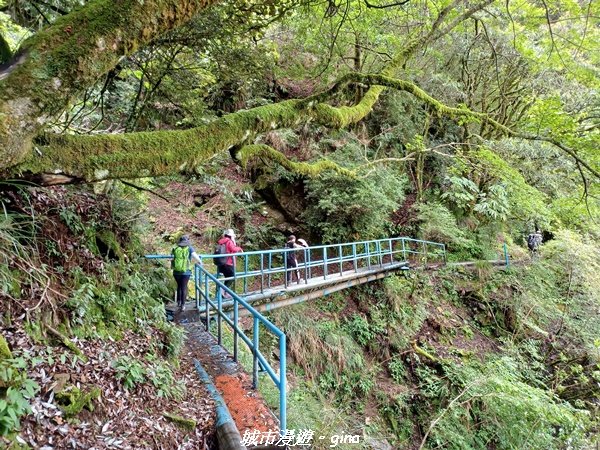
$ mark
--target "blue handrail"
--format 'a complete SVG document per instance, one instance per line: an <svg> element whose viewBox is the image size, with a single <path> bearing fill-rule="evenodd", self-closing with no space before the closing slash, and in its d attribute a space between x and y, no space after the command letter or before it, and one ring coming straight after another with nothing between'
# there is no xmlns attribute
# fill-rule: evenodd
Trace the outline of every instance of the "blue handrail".
<svg viewBox="0 0 600 450"><path fill-rule="evenodd" d="M298 274L304 272L304 283L308 284L309 279L320 278L324 280L343 275L345 271L357 272L361 269L369 270L397 264L409 264L411 258L422 258L424 263L438 256L444 263L446 259L446 249L444 244L405 237L399 237L376 240L314 246L294 249L285 248L235 253L223 255L203 254L198 255L204 263L218 257L233 257L235 269L232 281L242 280L241 295L247 295L254 292L262 293L278 284L288 287L288 279L294 271L299 279ZM288 267L288 253L296 253L303 256L297 269ZM171 255L147 255L148 258L159 259L169 259ZM237 263L241 258L242 264Z"/></svg>
<svg viewBox="0 0 600 450"><path fill-rule="evenodd" d="M259 366L268 374L280 392L280 429L283 434L286 428L286 335L248 303L243 297L253 292L264 293L265 289L270 289L278 277L283 277L281 283L285 289L289 287L288 277L292 271L304 272L304 282L314 278L327 279L344 276L345 271L344 264L348 267L347 272L358 274L360 270L372 271L374 266L380 269L406 267L412 258L421 256L425 263L432 257L440 256L444 263L446 259L446 249L444 244L404 237L336 244L324 245L293 249L279 249L244 252L223 255L199 254L203 264L194 266L194 278L196 306L200 309L200 303L203 302L207 330L211 332L210 327L212 310L216 311L218 345L222 345L222 325L223 321L232 329L234 334L233 351L233 360L238 361L238 342L240 337L253 354L253 386L257 388ZM260 325L279 338L280 362L278 375L260 350ZM229 278L220 278L207 270L205 261L224 256L232 256L234 260L234 276ZM252 336L248 337L239 326L240 307L253 318ZM302 265L297 268L289 268L287 255L291 252L296 252L303 255ZM224 281L233 280L234 286L237 279L243 279L242 293L237 293L225 285ZM145 255L149 259L171 259L172 255ZM233 313L225 312L223 298L225 292L229 295L226 304L229 312L233 306ZM243 271L238 271L236 260L243 259Z"/></svg>
<svg viewBox="0 0 600 450"><path fill-rule="evenodd" d="M210 324L211 308L217 311L217 343L222 346L222 321L230 326L234 333L233 354L234 361L238 361L238 338L242 339L252 353L253 357L253 387L258 388L258 371L259 365L269 376L279 390L280 410L280 432L284 433L287 425L286 370L286 337L284 333L255 309L240 296L224 284L221 279L210 273L202 266L195 264L196 281L195 286L196 301L198 305L203 298L205 307L206 327L210 333ZM279 347L280 357L278 374L265 357L260 350L260 325L262 325L279 340ZM241 305L253 318L252 338L248 337L239 326L239 309ZM223 311L223 293L227 293L231 297L229 301L233 301L233 317Z"/></svg>

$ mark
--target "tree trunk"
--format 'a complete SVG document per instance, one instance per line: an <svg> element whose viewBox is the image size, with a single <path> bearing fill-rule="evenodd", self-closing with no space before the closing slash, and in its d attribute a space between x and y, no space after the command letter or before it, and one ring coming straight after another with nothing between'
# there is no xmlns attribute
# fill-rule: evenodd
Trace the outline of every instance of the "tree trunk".
<svg viewBox="0 0 600 450"><path fill-rule="evenodd" d="M72 97L93 84L99 77L115 67L120 58L129 55L161 34L187 21L216 0L92 0L81 8L59 19L52 25L26 40L9 65L0 71L0 169L12 166L22 161L32 149L32 139L49 120L67 108Z"/></svg>

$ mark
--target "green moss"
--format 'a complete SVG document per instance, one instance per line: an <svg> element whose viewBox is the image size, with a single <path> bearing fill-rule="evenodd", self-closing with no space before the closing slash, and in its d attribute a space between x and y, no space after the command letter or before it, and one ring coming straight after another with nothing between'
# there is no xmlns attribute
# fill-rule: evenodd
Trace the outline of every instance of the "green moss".
<svg viewBox="0 0 600 450"><path fill-rule="evenodd" d="M165 412L163 415L166 419L171 421L177 425L181 428L186 430L193 431L196 427L198 423L194 420L185 418L181 416Z"/></svg>
<svg viewBox="0 0 600 450"><path fill-rule="evenodd" d="M0 334L0 361L5 359L9 359L12 358L12 354L9 347L7 342L4 336Z"/></svg>
<svg viewBox="0 0 600 450"><path fill-rule="evenodd" d="M122 248L115 235L112 231L108 230L99 230L96 235L96 241L100 240L103 244L104 243L109 250L120 259L123 259L124 253Z"/></svg>
<svg viewBox="0 0 600 450"><path fill-rule="evenodd" d="M85 408L90 411L94 411L94 406L93 401L101 397L101 390L97 387L93 387L87 392L80 389L74 386L71 386L55 394L55 398L58 403L67 417L72 417L77 415Z"/></svg>
<svg viewBox="0 0 600 450"><path fill-rule="evenodd" d="M12 55L12 53L10 47L7 42L1 34L0 35L0 64L3 64L7 62L11 59Z"/></svg>
<svg viewBox="0 0 600 450"><path fill-rule="evenodd" d="M118 135L44 135L35 142L42 152L41 156L36 155L15 169L17 174L22 172L64 174L86 181L98 181L108 179L165 175L179 173L193 173L199 165L214 155L251 142L257 134L284 127L291 127L314 120L328 127L342 128L362 120L373 108L386 86L411 93L440 114L463 118L469 121L486 121L505 133L515 135L512 131L483 114L474 112L464 108L452 108L436 100L413 83L384 76L352 73L341 78L330 90L302 100L291 100L229 114L210 123L193 129L130 133ZM313 174L320 170L336 170L332 163L325 161L312 166L292 162L274 150L263 146L250 146L241 157L248 162L250 153L268 157L299 173ZM371 86L357 105L336 107L322 103L347 83L363 83Z"/></svg>
<svg viewBox="0 0 600 450"><path fill-rule="evenodd" d="M355 172L340 166L331 160L323 159L313 163L300 162L296 162L289 159L282 153L271 147L266 145L246 145L236 153L236 157L240 160L242 166L246 167L250 161L255 161L259 159L266 159L277 163L294 173L310 177L316 176L326 171L334 171L342 175L353 178L356 177Z"/></svg>
<svg viewBox="0 0 600 450"><path fill-rule="evenodd" d="M24 327L25 331L30 338L36 343L40 344L41 343L45 343L47 339L43 332L42 328L39 321L35 320L32 320L25 322Z"/></svg>
<svg viewBox="0 0 600 450"><path fill-rule="evenodd" d="M130 54L159 35L190 19L198 12L211 4L214 0L124 0L116 2L112 0L91 0L79 9L57 19L53 24L26 40L20 48L20 61L0 83L0 98L4 99L0 104L0 146L4 151L0 167L8 167L21 161L31 150L31 139L45 124L41 117L49 118L58 114L66 108L74 95L95 83L99 77L114 67L122 57Z"/></svg>
<svg viewBox="0 0 600 450"><path fill-rule="evenodd" d="M30 171L34 173L64 173L89 181L96 181L106 179L161 175L177 173L191 173L203 162L217 153L225 151L254 137L256 133L267 132L272 129L294 125L301 117L297 108L298 101L293 100L230 114L209 124L189 130L131 133L120 135L88 135L84 136L68 135L45 135L37 143L43 150L43 156L34 158L15 169L23 172Z"/></svg>
<svg viewBox="0 0 600 450"><path fill-rule="evenodd" d="M313 114L316 121L326 126L334 128L344 128L365 118L372 110L384 88L379 86L374 86L367 91L359 103L353 106L334 107L324 103L320 103L315 106Z"/></svg>
<svg viewBox="0 0 600 450"><path fill-rule="evenodd" d="M53 336L58 339L61 343L75 354L81 358L85 362L87 362L87 358L77 346L64 334L50 326L46 324L45 329Z"/></svg>

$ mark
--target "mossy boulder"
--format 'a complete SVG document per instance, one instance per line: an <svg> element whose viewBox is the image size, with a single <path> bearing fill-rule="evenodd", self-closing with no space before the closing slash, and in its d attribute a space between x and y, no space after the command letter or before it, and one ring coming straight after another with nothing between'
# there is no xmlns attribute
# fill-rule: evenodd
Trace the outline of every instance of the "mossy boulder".
<svg viewBox="0 0 600 450"><path fill-rule="evenodd" d="M101 255L110 258L122 260L124 255L123 250L115 234L112 231L104 229L106 230L100 230L97 232L95 242L98 250Z"/></svg>
<svg viewBox="0 0 600 450"><path fill-rule="evenodd" d="M191 431L195 429L197 425L197 423L195 420L186 418L181 416L165 412L163 415L166 419L174 423L181 428L187 430Z"/></svg>
<svg viewBox="0 0 600 450"><path fill-rule="evenodd" d="M3 335L0 334L0 361L5 359L9 359L12 358L12 354L8 345L8 343Z"/></svg>
<svg viewBox="0 0 600 450"><path fill-rule="evenodd" d="M57 402L61 407L66 417L73 417L79 414L84 408L92 412L94 408L93 400L100 398L101 394L100 388L96 387L92 387L88 390L83 390L74 386L70 386L55 394L55 398Z"/></svg>

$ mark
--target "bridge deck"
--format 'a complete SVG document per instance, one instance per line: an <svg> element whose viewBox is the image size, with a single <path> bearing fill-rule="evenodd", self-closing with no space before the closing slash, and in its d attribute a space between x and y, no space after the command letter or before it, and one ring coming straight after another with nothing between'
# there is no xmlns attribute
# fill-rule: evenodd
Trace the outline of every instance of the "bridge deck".
<svg viewBox="0 0 600 450"><path fill-rule="evenodd" d="M270 299L286 295L287 296L297 294L309 290L321 289L332 285L336 285L348 281L374 274L407 268L409 263L405 261L401 262L387 263L375 267L367 268L359 268L355 270L348 270L341 272L333 273L326 276L313 277L306 280L291 283L286 287L284 284L259 291L254 291L241 296L250 303L259 303L263 300Z"/></svg>

